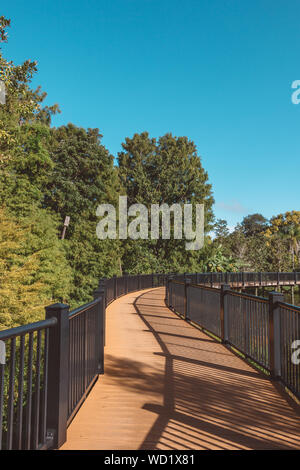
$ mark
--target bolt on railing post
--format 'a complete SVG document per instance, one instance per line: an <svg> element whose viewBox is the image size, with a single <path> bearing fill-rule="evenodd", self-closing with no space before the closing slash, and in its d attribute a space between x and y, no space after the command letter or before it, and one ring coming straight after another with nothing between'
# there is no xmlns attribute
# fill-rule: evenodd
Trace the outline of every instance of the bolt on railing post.
<svg viewBox="0 0 300 470"><path fill-rule="evenodd" d="M188 290L188 288L191 284L191 279L187 278L185 278L184 291L184 319L186 320L188 319L189 307Z"/></svg>
<svg viewBox="0 0 300 470"><path fill-rule="evenodd" d="M49 329L48 370L47 412L47 419L46 426L48 438L53 438L52 446L57 449L61 447L66 440L67 423L68 415L69 372L69 306L61 303L56 303L45 308L46 314L46 319L55 317L57 320L57 325Z"/></svg>
<svg viewBox="0 0 300 470"><path fill-rule="evenodd" d="M269 361L271 376L277 378L281 376L281 342L280 319L280 309L278 306L278 302L284 302L284 295L280 293L276 292L270 292L269 295L269 350L270 356Z"/></svg>
<svg viewBox="0 0 300 470"><path fill-rule="evenodd" d="M100 284L100 280L99 286L94 292L94 299L101 298L101 300L97 306L98 316L97 321L98 319L98 329L97 333L98 347L98 373L103 375L104 371L104 357L105 335L106 312L105 299L105 283Z"/></svg>
<svg viewBox="0 0 300 470"><path fill-rule="evenodd" d="M220 315L221 337L223 343L224 343L228 342L229 338L228 319L228 312L226 300L226 292L230 291L231 288L229 284L222 284L221 286L220 299Z"/></svg>

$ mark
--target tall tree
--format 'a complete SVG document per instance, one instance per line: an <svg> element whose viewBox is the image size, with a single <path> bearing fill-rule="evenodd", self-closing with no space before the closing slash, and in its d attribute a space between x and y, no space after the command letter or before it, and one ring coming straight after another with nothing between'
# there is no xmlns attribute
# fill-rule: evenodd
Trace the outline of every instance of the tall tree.
<svg viewBox="0 0 300 470"><path fill-rule="evenodd" d="M14 217L4 208L0 208L0 328L17 326L33 321L37 321L44 318L44 306L57 301L69 301L72 282L72 272L66 260L64 248L57 237L56 226L52 217L45 211L37 208L31 216L18 220Z"/></svg>
<svg viewBox="0 0 300 470"><path fill-rule="evenodd" d="M299 256L300 250L300 211L289 211L284 214L280 214L271 218L270 225L265 232L266 240L271 251L276 249L277 257L281 253L282 260L286 259L286 252L285 247L287 247L289 251L291 261L289 266L282 261L282 266L280 267L288 270L293 269L300 264Z"/></svg>
<svg viewBox="0 0 300 470"><path fill-rule="evenodd" d="M93 289L95 288L100 277L119 273L120 253L119 245L117 240L99 240L96 236L96 227L99 220L96 216L96 209L99 204L106 203L117 205L119 188L118 172L114 166L113 157L101 143L101 135L98 129L85 129L70 124L57 128L52 128L49 150L53 166L48 175L48 180L44 188L45 195L44 204L59 216L62 221L67 215L71 218L66 234L66 238L69 242L68 258L74 271L75 284L73 296L78 302L89 299Z"/></svg>
<svg viewBox="0 0 300 470"><path fill-rule="evenodd" d="M213 227L213 230L215 234L216 239L221 242L230 234L229 229L227 223L227 221L223 219L217 219Z"/></svg>
<svg viewBox="0 0 300 470"><path fill-rule="evenodd" d="M211 186L208 182L208 175L203 168L194 143L186 137L177 137L167 134L158 139L150 138L148 132L143 132L125 140L122 145L123 150L118 157L120 178L128 197L128 204L142 203L150 210L151 204L160 204L165 203L170 206L175 203L205 204L205 230L210 230L213 219L212 207L213 201ZM185 250L184 240L164 240L160 239L156 240L128 240L124 242L125 247L123 260L124 266L130 266L130 270L136 268L144 270L149 268L153 270L160 264L161 269L182 271L187 270L197 269L199 253ZM138 267L135 261L141 258L137 255L143 246L144 258L144 263Z"/></svg>
<svg viewBox="0 0 300 470"><path fill-rule="evenodd" d="M0 164L5 162L13 155L15 147L19 147L23 144L18 140L18 128L25 123L29 124L35 121L50 123L52 114L59 112L59 108L57 104L43 108L42 104L48 94L42 92L40 87L34 90L30 87L33 76L37 73L37 62L26 59L21 65L16 65L4 57L0 47L0 80L4 83L5 89L5 104L0 105ZM7 43L7 29L10 25L10 21L1 15L0 20L0 43Z"/></svg>
<svg viewBox="0 0 300 470"><path fill-rule="evenodd" d="M249 237L257 235L265 231L267 227L268 221L262 214L256 213L244 217L241 223L241 228L245 236Z"/></svg>
<svg viewBox="0 0 300 470"><path fill-rule="evenodd" d="M47 94L42 92L40 86L35 90L31 88L31 81L37 70L37 65L35 61L27 60L20 65L16 65L4 57L0 48L0 79L5 85L5 103L0 106L0 202L5 202L6 207L11 207L13 211L21 214L27 211L32 203L42 206L43 190L48 173L52 166L52 162L47 150L47 142L49 138L49 126L45 124L45 115L49 116L58 111L58 105L43 108L42 104ZM7 29L10 25L10 21L2 16L0 20L0 43L7 42Z"/></svg>

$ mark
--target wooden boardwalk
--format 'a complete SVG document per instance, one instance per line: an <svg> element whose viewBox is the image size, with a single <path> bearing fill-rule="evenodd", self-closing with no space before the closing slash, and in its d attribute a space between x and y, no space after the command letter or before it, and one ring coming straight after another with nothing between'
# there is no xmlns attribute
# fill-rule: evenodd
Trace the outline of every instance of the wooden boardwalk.
<svg viewBox="0 0 300 470"><path fill-rule="evenodd" d="M114 302L107 308L107 344L105 350L105 374L99 379L68 429L68 439L62 449L94 449L115 450L164 449L168 450L181 449L233 449L300 449L300 437L299 416L281 394L274 384L220 344L176 316L164 305L164 288L158 288L125 295Z"/></svg>

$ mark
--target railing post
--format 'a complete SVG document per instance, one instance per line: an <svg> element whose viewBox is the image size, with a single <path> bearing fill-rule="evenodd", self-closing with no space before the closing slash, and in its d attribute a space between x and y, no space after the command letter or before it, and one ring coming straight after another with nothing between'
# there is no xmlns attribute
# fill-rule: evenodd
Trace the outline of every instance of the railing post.
<svg viewBox="0 0 300 470"><path fill-rule="evenodd" d="M128 276L127 272L123 272L124 284L124 289L126 295L128 292Z"/></svg>
<svg viewBox="0 0 300 470"><path fill-rule="evenodd" d="M185 282L184 297L184 319L187 320L188 316L189 309L188 294L188 288L191 284L191 279L187 278L185 278Z"/></svg>
<svg viewBox="0 0 300 470"><path fill-rule="evenodd" d="M280 272L277 272L277 286L281 285L280 284Z"/></svg>
<svg viewBox="0 0 300 470"><path fill-rule="evenodd" d="M240 273L242 274L242 285L244 288L245 284L245 273L244 272Z"/></svg>
<svg viewBox="0 0 300 470"><path fill-rule="evenodd" d="M168 307L170 306L169 303L169 277L171 276L167 276L166 280L165 295L165 302Z"/></svg>
<svg viewBox="0 0 300 470"><path fill-rule="evenodd" d="M113 275L114 284L113 288L114 286L114 300L116 300L117 296L117 276L115 275Z"/></svg>
<svg viewBox="0 0 300 470"><path fill-rule="evenodd" d="M141 290L141 276L142 275L138 274L138 290Z"/></svg>
<svg viewBox="0 0 300 470"><path fill-rule="evenodd" d="M262 272L259 272L259 285L262 286Z"/></svg>
<svg viewBox="0 0 300 470"><path fill-rule="evenodd" d="M227 305L225 300L226 292L230 291L231 288L229 284L222 284L221 286L220 299L220 316L221 334L221 338L223 343L224 343L228 342L229 338L228 323L228 314Z"/></svg>
<svg viewBox="0 0 300 470"><path fill-rule="evenodd" d="M106 281L107 283L107 278L100 278L98 286L98 289L96 290L100 289L104 289L104 305L106 308L107 302L107 293L106 288L107 290Z"/></svg>
<svg viewBox="0 0 300 470"><path fill-rule="evenodd" d="M166 286L165 301L167 306L170 307L171 307L170 298L170 284L173 279L174 276L172 275L170 275L166 277Z"/></svg>
<svg viewBox="0 0 300 470"><path fill-rule="evenodd" d="M99 282L99 284L98 288L104 290L103 311L104 310L104 332L104 347L106 344L106 316L107 298L107 278L101 278Z"/></svg>
<svg viewBox="0 0 300 470"><path fill-rule="evenodd" d="M151 275L152 277L152 288L154 288L154 275L153 271Z"/></svg>
<svg viewBox="0 0 300 470"><path fill-rule="evenodd" d="M213 274L211 271L210 276L210 287L213 287Z"/></svg>
<svg viewBox="0 0 300 470"><path fill-rule="evenodd" d="M69 372L69 306L61 303L56 303L45 308L46 312L46 319L57 317L57 325L49 329L48 372L47 414L47 423L46 425L48 438L53 438L53 442L52 447L57 449L61 447L66 440L67 423L68 415Z"/></svg>
<svg viewBox="0 0 300 470"><path fill-rule="evenodd" d="M270 370L272 378L276 378L281 376L281 344L280 321L280 309L278 306L278 302L284 302L284 295L280 293L276 292L270 292L269 295L269 331L270 365Z"/></svg>
<svg viewBox="0 0 300 470"><path fill-rule="evenodd" d="M99 347L98 354L99 354L98 359L98 374L104 374L104 356L105 334L106 313L105 300L105 284L101 284L100 280L99 287L94 292L94 299L101 298L101 301L97 304L98 310L97 308L98 314L98 325L97 338Z"/></svg>

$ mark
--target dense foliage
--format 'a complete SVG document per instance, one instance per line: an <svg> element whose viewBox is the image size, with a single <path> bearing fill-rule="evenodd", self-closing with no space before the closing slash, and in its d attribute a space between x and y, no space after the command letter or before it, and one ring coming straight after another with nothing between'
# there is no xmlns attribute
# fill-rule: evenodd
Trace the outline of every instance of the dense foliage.
<svg viewBox="0 0 300 470"><path fill-rule="evenodd" d="M135 134L132 139L127 138L123 145L123 151L119 153L119 172L121 181L128 197L128 204L142 203L150 210L152 204L178 204L205 203L205 225L206 231L210 230L213 219L212 209L213 199L207 173L204 171L194 143L185 137L176 138L169 133L157 140L149 137L148 132L140 134ZM123 258L126 268L133 272L158 271L169 272L176 271L194 271L198 269L201 262L202 252L185 250L185 239L178 240L171 237L170 241L160 238L156 240L141 240L137 243L131 240L126 241Z"/></svg>
<svg viewBox="0 0 300 470"><path fill-rule="evenodd" d="M98 129L84 129L71 124L57 128L51 127L51 116L59 111L58 105L43 106L47 94L30 86L37 69L36 62L28 60L19 66L5 59L0 48L0 80L5 86L5 104L0 104L0 329L43 318L45 305L57 301L66 302L74 306L89 300L100 277L129 273L257 270L262 271L299 269L300 231L300 212L295 211L277 215L268 221L260 214L249 215L230 233L225 220L214 221L212 189L194 143L186 137L178 137L168 134L156 139L144 132L125 139L116 165L113 157L101 142L102 137ZM189 251L184 249L185 240L142 239L134 240L99 240L96 236L96 226L99 220L95 210L100 203L107 203L117 207L119 195L128 195L128 205L141 202L148 208L153 204L165 204L205 203L205 244L202 250ZM10 21L0 16L0 42L5 44ZM61 237L65 216L71 217L65 238Z"/></svg>
<svg viewBox="0 0 300 470"><path fill-rule="evenodd" d="M288 272L300 269L300 211L292 211L272 217L268 222L261 214L254 214L243 219L242 223L237 225L234 231L230 234L225 220L218 220L215 225L215 238L213 244L223 252L226 258L231 256L235 259L239 269L245 271Z"/></svg>

